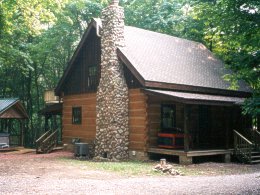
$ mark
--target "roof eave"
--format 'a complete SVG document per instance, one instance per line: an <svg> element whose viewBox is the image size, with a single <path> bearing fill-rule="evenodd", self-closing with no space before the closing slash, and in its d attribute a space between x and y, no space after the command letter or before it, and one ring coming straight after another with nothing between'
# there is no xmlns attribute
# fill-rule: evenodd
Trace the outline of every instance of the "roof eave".
<svg viewBox="0 0 260 195"><path fill-rule="evenodd" d="M224 89L215 88L211 88L196 86L186 85L180 84L168 83L153 81L147 81L146 79L144 86L148 88L160 89L165 90L183 91L186 92L193 92L205 94L220 95L228 96L241 97L245 97L245 98L253 96L251 92L240 91Z"/></svg>
<svg viewBox="0 0 260 195"><path fill-rule="evenodd" d="M194 99L188 99L181 97L176 97L171 95L159 93L152 91L148 91L150 90L143 89L143 92L148 95L155 96L159 96L163 98L167 98L175 101L178 102L186 104L202 105L206 105L223 106L238 106L242 104L241 102L222 101L218 100L219 101L214 100L210 100Z"/></svg>

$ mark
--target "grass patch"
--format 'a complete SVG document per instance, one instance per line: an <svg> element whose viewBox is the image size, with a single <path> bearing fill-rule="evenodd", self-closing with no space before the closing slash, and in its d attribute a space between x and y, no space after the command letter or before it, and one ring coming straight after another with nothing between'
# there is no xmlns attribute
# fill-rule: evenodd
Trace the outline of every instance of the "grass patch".
<svg viewBox="0 0 260 195"><path fill-rule="evenodd" d="M107 171L117 173L121 175L132 176L141 176L147 175L145 176L156 175L163 175L153 170L153 168L156 164L156 162L150 162L134 161L114 162L103 162L87 161L64 158L61 158L61 160L74 166L79 166L79 168L84 169L88 169L100 171Z"/></svg>
<svg viewBox="0 0 260 195"><path fill-rule="evenodd" d="M76 167L80 169L85 170L105 171L114 173L125 176L159 176L166 175L162 173L154 171L153 169L160 161L135 161L129 160L131 161L117 162L97 162L89 160L78 160L66 157L62 157L60 160L72 166ZM167 164L171 164L175 170L185 176L206 176L225 175L240 174L251 173L259 170L259 166L255 166L245 165L230 163L224 164L226 163L208 163L194 164L186 166L173 163L167 161Z"/></svg>

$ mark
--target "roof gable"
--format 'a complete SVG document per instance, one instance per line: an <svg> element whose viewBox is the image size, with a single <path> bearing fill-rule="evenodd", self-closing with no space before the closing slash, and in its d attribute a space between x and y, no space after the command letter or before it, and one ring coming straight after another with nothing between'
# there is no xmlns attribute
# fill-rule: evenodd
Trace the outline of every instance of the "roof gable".
<svg viewBox="0 0 260 195"><path fill-rule="evenodd" d="M59 82L56 88L55 89L55 95L62 95L60 94L62 90L64 84L66 84L66 79L71 71L72 71L73 67L73 65L77 59L77 58L80 54L80 50L81 51L83 46L90 34L93 29L101 28L101 21L98 19L93 18L91 22L89 23L88 27L82 37L77 47L64 72L63 75L59 81Z"/></svg>
<svg viewBox="0 0 260 195"><path fill-rule="evenodd" d="M11 98L7 99L0 99L0 118L28 118L28 115L25 110L20 101L16 98Z"/></svg>
<svg viewBox="0 0 260 195"><path fill-rule="evenodd" d="M0 114L6 110L17 102L18 102L18 99L16 98L11 98L7 99L0 99Z"/></svg>

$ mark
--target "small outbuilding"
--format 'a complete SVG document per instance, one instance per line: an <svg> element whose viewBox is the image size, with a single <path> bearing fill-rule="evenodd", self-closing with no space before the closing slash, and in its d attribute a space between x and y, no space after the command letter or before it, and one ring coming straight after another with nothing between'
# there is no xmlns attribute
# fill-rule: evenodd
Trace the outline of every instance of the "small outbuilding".
<svg viewBox="0 0 260 195"><path fill-rule="evenodd" d="M18 98L6 98L4 99L0 99L0 143L5 142L9 145L12 146L23 146L24 144L24 120L26 120L29 118L27 112Z"/></svg>

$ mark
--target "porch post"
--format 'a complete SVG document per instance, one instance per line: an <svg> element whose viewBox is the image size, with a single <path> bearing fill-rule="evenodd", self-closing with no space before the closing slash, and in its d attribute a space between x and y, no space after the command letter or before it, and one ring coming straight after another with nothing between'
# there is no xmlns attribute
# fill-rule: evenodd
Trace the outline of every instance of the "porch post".
<svg viewBox="0 0 260 195"><path fill-rule="evenodd" d="M48 131L48 127L49 127L48 123L49 115L47 113L45 116L45 132Z"/></svg>
<svg viewBox="0 0 260 195"><path fill-rule="evenodd" d="M225 131L226 143L225 145L226 149L229 149L229 134L230 134L229 132L231 127L230 123L231 121L231 117L230 117L232 114L232 109L231 109L228 107L226 108L224 113L226 117L225 120Z"/></svg>
<svg viewBox="0 0 260 195"><path fill-rule="evenodd" d="M260 116L259 114L256 118L257 122L257 131L260 131Z"/></svg>
<svg viewBox="0 0 260 195"><path fill-rule="evenodd" d="M184 151L187 152L189 151L189 132L187 124L188 122L188 106L186 103L184 106Z"/></svg>
<svg viewBox="0 0 260 195"><path fill-rule="evenodd" d="M22 119L19 120L20 128L20 137L21 135L20 140L20 145L23 146L24 146L24 132Z"/></svg>

